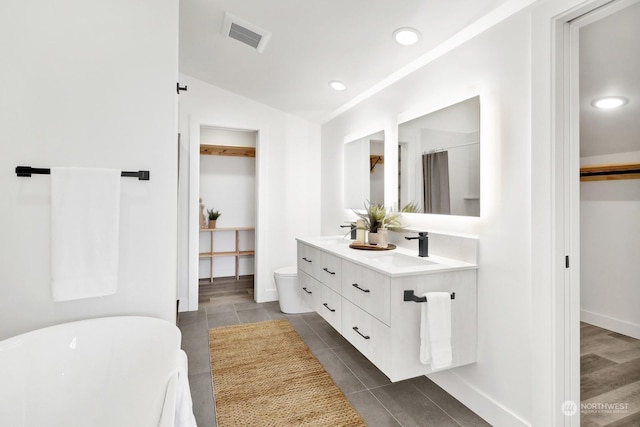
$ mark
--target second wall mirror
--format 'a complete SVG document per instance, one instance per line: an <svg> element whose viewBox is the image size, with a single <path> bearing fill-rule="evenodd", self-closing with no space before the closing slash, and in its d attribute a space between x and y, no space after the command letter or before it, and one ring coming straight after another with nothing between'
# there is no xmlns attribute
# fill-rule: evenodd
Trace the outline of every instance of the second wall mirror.
<svg viewBox="0 0 640 427"><path fill-rule="evenodd" d="M384 204L384 145L385 135L383 130L364 137L349 141L344 146L344 209L363 209L365 201L369 200L373 204Z"/></svg>

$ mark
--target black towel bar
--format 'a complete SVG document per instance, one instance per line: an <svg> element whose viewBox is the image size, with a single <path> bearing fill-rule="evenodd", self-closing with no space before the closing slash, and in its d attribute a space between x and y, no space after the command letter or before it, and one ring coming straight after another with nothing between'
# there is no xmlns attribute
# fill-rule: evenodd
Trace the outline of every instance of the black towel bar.
<svg viewBox="0 0 640 427"><path fill-rule="evenodd" d="M412 301L418 303L427 302L427 298L425 297L417 297L414 292L413 290L405 290L404 293L404 297L403 301ZM455 292L451 292L450 296L452 300L455 299Z"/></svg>
<svg viewBox="0 0 640 427"><path fill-rule="evenodd" d="M35 168L28 166L17 166L15 170L17 176L22 177L31 177L32 174L50 174L50 168ZM122 171L121 174L122 177L135 177L141 180L150 180L150 172L141 170L142 171Z"/></svg>

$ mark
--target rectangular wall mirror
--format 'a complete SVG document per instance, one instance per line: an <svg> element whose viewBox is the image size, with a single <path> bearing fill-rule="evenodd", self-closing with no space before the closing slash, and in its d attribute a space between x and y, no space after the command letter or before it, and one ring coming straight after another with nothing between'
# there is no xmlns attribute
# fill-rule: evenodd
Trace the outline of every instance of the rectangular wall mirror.
<svg viewBox="0 0 640 427"><path fill-rule="evenodd" d="M480 102L477 96L398 125L399 154L399 207L410 212L466 216L480 216Z"/></svg>
<svg viewBox="0 0 640 427"><path fill-rule="evenodd" d="M344 209L363 209L365 200L369 200L373 204L384 204L384 143L385 135L383 130L361 138L346 142L344 146Z"/></svg>

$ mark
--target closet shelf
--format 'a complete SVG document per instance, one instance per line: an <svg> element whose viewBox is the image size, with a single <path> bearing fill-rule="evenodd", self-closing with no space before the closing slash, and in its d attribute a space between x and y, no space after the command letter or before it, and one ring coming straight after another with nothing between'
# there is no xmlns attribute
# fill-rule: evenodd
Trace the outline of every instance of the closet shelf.
<svg viewBox="0 0 640 427"><path fill-rule="evenodd" d="M580 180L583 181L619 180L628 179L640 179L640 163L631 163L629 164L616 164L602 165L584 166L580 168Z"/></svg>
<svg viewBox="0 0 640 427"><path fill-rule="evenodd" d="M200 155L234 156L241 157L255 157L256 150L255 147L233 146L211 145L200 145Z"/></svg>
<svg viewBox="0 0 640 427"><path fill-rule="evenodd" d="M209 259L210 265L210 275L209 280L213 283L213 257L235 257L235 276L237 281L239 278L239 258L242 257L255 256L255 250L240 250L240 242L239 233L245 231L254 231L255 227L225 227L221 228L205 229L201 228L200 232L210 232L210 251L206 252L199 252L199 258L204 259ZM231 251L214 251L214 234L217 232L235 232L235 250Z"/></svg>

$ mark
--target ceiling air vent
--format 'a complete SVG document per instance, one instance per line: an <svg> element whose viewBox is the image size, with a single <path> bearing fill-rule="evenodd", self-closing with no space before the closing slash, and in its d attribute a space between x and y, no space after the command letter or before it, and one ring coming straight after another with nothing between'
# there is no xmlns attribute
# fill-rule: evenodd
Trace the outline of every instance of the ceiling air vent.
<svg viewBox="0 0 640 427"><path fill-rule="evenodd" d="M262 54L267 43L271 36L271 33L232 15L226 12L222 30L223 35L241 42L255 49Z"/></svg>

